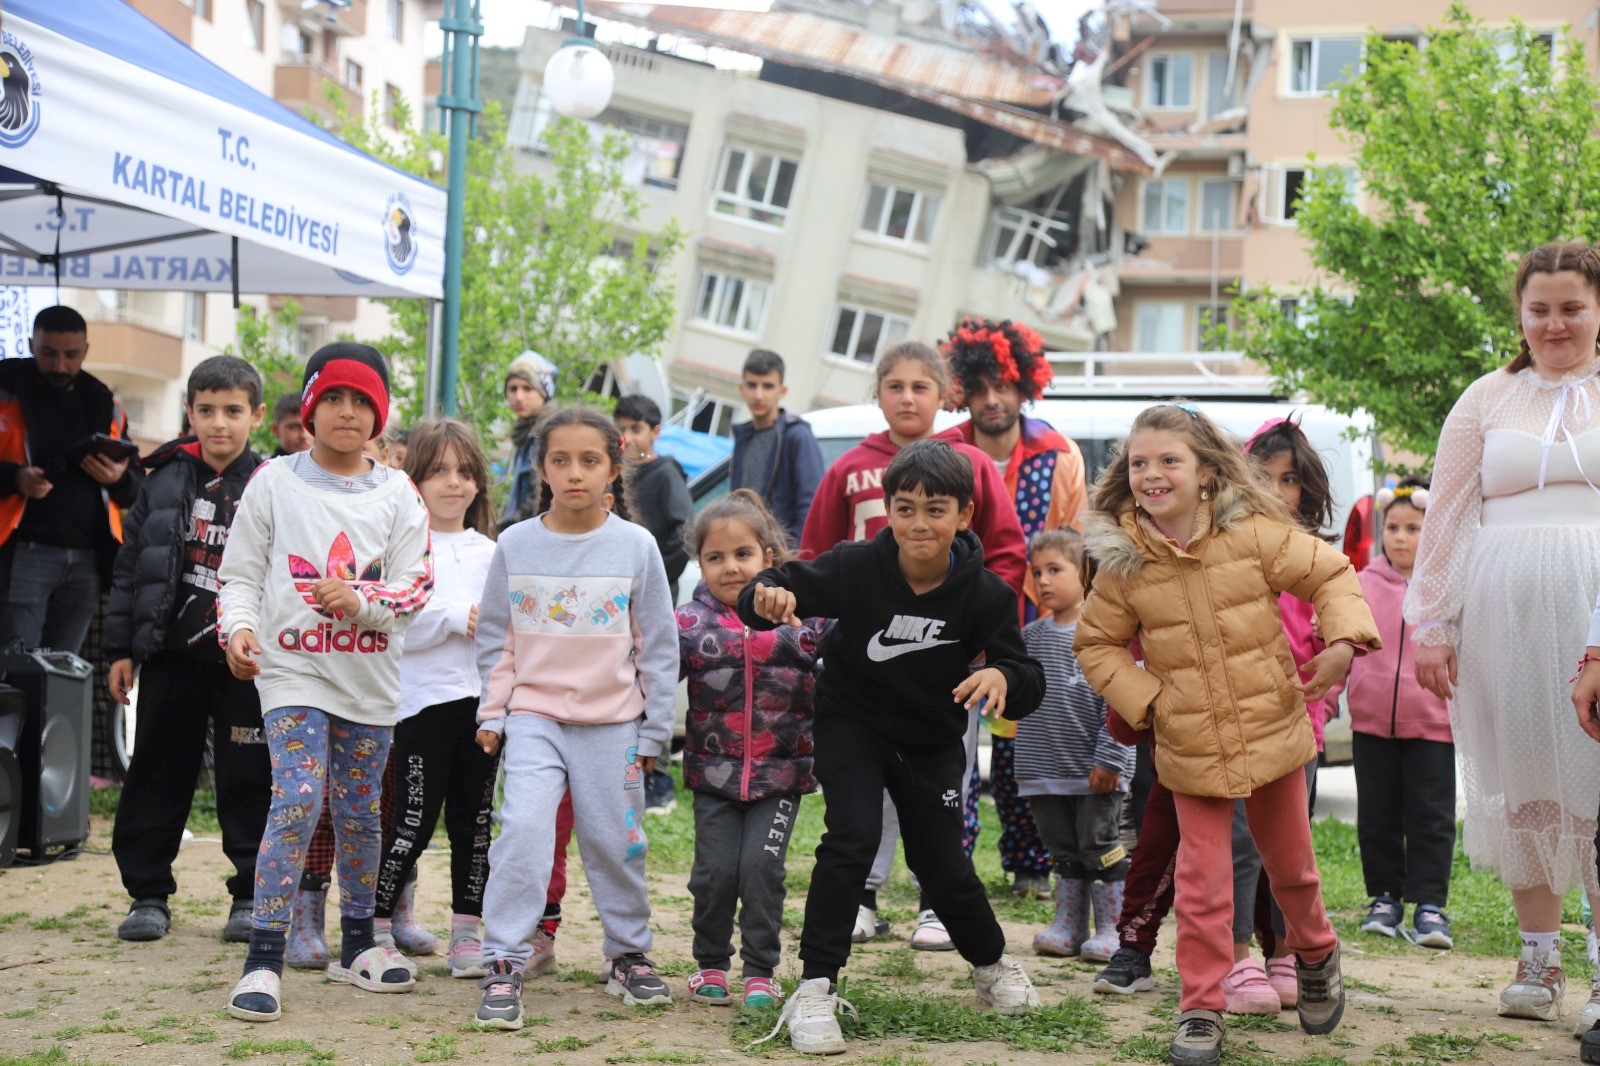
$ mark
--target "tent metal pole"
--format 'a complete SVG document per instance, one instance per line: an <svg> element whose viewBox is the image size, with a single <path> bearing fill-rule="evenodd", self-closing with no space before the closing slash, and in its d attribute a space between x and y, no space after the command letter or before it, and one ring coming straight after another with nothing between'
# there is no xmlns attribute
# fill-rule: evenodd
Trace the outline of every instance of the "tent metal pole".
<svg viewBox="0 0 1600 1066"><path fill-rule="evenodd" d="M428 300L425 344L424 385L424 415L427 419L439 416L439 379L440 301Z"/></svg>
<svg viewBox="0 0 1600 1066"><path fill-rule="evenodd" d="M437 397L440 411L447 416L455 416L457 407L458 349L461 309L464 202L466 191L467 143L473 115L483 108L477 96L476 65L468 58L483 30L472 0L447 0L447 17L440 22L448 58L449 84L443 87L437 104L448 117L448 170L445 257Z"/></svg>

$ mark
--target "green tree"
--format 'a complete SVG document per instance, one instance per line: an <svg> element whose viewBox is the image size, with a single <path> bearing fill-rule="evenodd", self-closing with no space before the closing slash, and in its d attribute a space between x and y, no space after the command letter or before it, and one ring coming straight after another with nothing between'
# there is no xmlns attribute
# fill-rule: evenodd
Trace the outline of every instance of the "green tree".
<svg viewBox="0 0 1600 1066"><path fill-rule="evenodd" d="M235 343L223 349L222 354L239 356L252 364L263 377L263 397L268 413L262 424L251 435L251 445L258 455L271 455L278 445L269 427L272 405L280 395L301 390L304 361L283 347L279 341L296 333L299 324L300 312L299 306L291 302L274 312L262 313L251 304L241 305L235 328Z"/></svg>
<svg viewBox="0 0 1600 1066"><path fill-rule="evenodd" d="M466 182L461 328L459 333L458 416L476 427L487 443L507 418L503 397L504 368L523 349L537 350L560 368L558 399L578 399L605 365L635 352L656 354L675 321L674 291L666 268L684 239L673 223L655 235L641 232L642 198L622 172L630 144L615 131L595 139L586 125L562 118L544 132L549 175L524 172L506 141L505 121L492 102L479 120L478 135L470 141ZM393 332L376 345L392 358L396 410L407 425L422 416L428 313L424 300L388 299ZM443 140L435 133L413 129L404 115L400 137L374 123L363 125L346 116L339 134L353 145L412 173L442 183Z"/></svg>
<svg viewBox="0 0 1600 1066"><path fill-rule="evenodd" d="M1313 169L1295 216L1317 273L1290 317L1270 290L1246 292L1235 302L1232 344L1264 364L1283 384L1339 411L1367 410L1391 445L1431 455L1443 420L1464 386L1517 351L1519 336L1509 282L1519 255L1546 241L1600 236L1600 145L1595 136L1596 87L1577 41L1566 39L1554 64L1543 42L1518 23L1511 32L1492 32L1456 3L1422 50L1373 35L1367 39L1363 68L1339 88L1331 122L1350 146L1367 204L1364 211L1353 202L1339 168Z"/></svg>

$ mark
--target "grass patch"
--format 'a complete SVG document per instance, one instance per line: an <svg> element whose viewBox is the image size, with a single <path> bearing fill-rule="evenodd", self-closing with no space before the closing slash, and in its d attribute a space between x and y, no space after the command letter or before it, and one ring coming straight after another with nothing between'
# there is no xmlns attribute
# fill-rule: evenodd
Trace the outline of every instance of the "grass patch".
<svg viewBox="0 0 1600 1066"><path fill-rule="evenodd" d="M461 1051L459 1047L460 1038L452 1035L439 1035L432 1038L425 1043L414 1048L413 1061L420 1063L449 1061L461 1057Z"/></svg>
<svg viewBox="0 0 1600 1066"><path fill-rule="evenodd" d="M1390 1044L1376 1049L1376 1055L1427 1063L1443 1063L1480 1061L1486 1049L1514 1050L1523 1043L1524 1038L1504 1033L1490 1033L1473 1035L1460 1033L1427 1033L1408 1036L1403 1045Z"/></svg>
<svg viewBox="0 0 1600 1066"><path fill-rule="evenodd" d="M609 1056L604 1061L608 1064L637 1063L652 1063L681 1064L681 1066L692 1066L706 1063L710 1060L703 1054L672 1051L654 1051L633 1053Z"/></svg>
<svg viewBox="0 0 1600 1066"><path fill-rule="evenodd" d="M215 790L210 788L196 788L186 827L196 835L219 834L221 830L217 816ZM89 791L91 816L101 817L109 821L114 819L121 793L120 786L113 785L103 788L94 788Z"/></svg>
<svg viewBox="0 0 1600 1066"><path fill-rule="evenodd" d="M272 1040L259 1040L245 1038L235 1041L226 1052L227 1059L242 1060L261 1055L305 1055L319 1057L323 1054L316 1045L303 1039L291 1038Z"/></svg>
<svg viewBox="0 0 1600 1066"><path fill-rule="evenodd" d="M536 1053L543 1054L576 1051L582 1050L602 1041L604 1037L585 1038L577 1036L567 1036L558 1038L536 1041L532 1050Z"/></svg>
<svg viewBox="0 0 1600 1066"><path fill-rule="evenodd" d="M71 1058L68 1049L64 1046L59 1044L43 1051L35 1051L15 1056L5 1051L0 1051L0 1066L74 1066L105 1066L101 1060L77 1059Z"/></svg>

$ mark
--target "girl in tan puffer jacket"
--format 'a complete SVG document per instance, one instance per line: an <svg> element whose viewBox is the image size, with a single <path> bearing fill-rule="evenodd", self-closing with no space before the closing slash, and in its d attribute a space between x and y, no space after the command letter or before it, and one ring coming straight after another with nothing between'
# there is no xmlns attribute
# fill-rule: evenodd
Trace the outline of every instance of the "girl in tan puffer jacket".
<svg viewBox="0 0 1600 1066"><path fill-rule="evenodd" d="M1150 407L1136 419L1127 442L1096 487L1086 540L1101 570L1076 633L1075 651L1088 681L1132 727L1155 729L1157 774L1174 795L1181 836L1177 864L1178 967L1183 983L1178 1033L1170 1051L1174 1064L1219 1062L1222 1042L1223 979L1232 965L1232 800L1244 798L1251 829L1286 919L1288 944L1297 957L1300 1025L1309 1033L1330 1033L1343 1015L1337 938L1325 914L1307 819L1304 765L1316 752L1303 700L1320 698L1346 671L1355 653L1381 644L1352 567L1342 554L1299 528L1275 494L1254 481L1236 445L1191 404ZM1328 648L1305 665L1310 679L1300 683L1282 628L1276 597L1285 590L1314 603ZM1136 639L1145 658L1142 667L1127 649Z"/></svg>

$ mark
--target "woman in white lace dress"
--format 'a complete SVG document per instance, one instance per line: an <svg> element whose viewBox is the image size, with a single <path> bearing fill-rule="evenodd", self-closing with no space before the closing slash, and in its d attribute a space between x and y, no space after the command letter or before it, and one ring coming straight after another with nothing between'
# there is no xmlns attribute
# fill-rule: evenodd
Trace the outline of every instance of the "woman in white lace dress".
<svg viewBox="0 0 1600 1066"><path fill-rule="evenodd" d="M1435 461L1432 498L1404 617L1417 628L1417 680L1449 702L1466 797L1465 848L1473 864L1494 868L1512 891L1524 947L1515 980L1500 994L1501 1016L1558 1019L1565 985L1559 949L1562 894L1577 884L1599 899L1595 862L1596 802L1600 795L1600 746L1588 739L1573 716L1568 679L1584 649L1600 580L1600 388L1596 358L1600 324L1600 253L1584 244L1552 244L1527 254L1513 284L1523 338L1519 357L1475 381L1463 392L1444 424ZM1583 1032L1600 1016L1599 984L1578 1022Z"/></svg>

